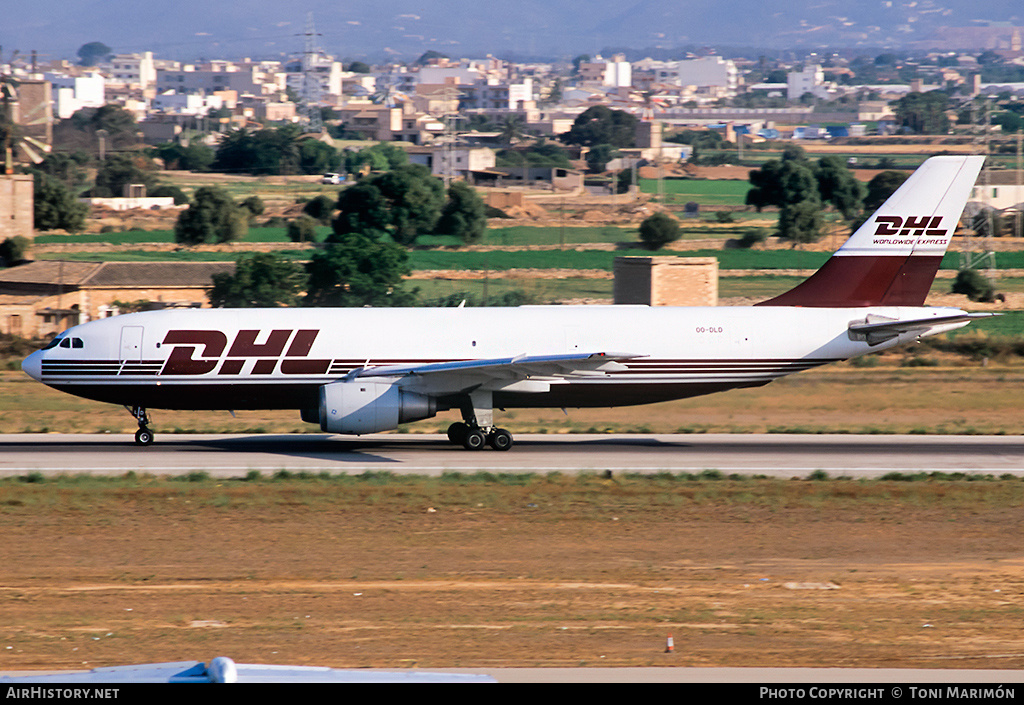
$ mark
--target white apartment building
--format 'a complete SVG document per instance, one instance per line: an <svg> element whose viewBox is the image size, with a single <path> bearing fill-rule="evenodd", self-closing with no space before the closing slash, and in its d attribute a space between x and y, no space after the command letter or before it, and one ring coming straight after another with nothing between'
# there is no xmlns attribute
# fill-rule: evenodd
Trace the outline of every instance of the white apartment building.
<svg viewBox="0 0 1024 705"><path fill-rule="evenodd" d="M712 88L723 97L735 97L739 84L739 72L734 62L718 56L711 56L697 59L667 62L646 59L633 63L633 71L648 74L646 78L656 83L678 86L694 86L700 89Z"/></svg>
<svg viewBox="0 0 1024 705"><path fill-rule="evenodd" d="M431 151L431 172L436 176L466 176L469 172L490 170L496 166L496 153L491 149L484 147L469 147L460 145L452 147L445 145L438 145Z"/></svg>
<svg viewBox="0 0 1024 705"><path fill-rule="evenodd" d="M341 97L343 84L342 77L342 64L329 55L318 53L309 57L309 65L319 84L319 89L322 99L327 100L329 96ZM302 95L305 66L305 59L298 59L285 64L286 86L298 95Z"/></svg>
<svg viewBox="0 0 1024 705"><path fill-rule="evenodd" d="M82 108L98 108L105 105L105 80L102 75L96 72L92 72L83 76L70 76L65 74L49 73L44 74L46 80L50 82L54 107L54 115L60 119L66 119Z"/></svg>
<svg viewBox="0 0 1024 705"><path fill-rule="evenodd" d="M578 76L583 84L594 84L606 87L630 87L632 83L632 75L631 64L625 60L625 56L620 54L615 56L610 60L604 60L599 56L590 62L580 62Z"/></svg>
<svg viewBox="0 0 1024 705"><path fill-rule="evenodd" d="M210 110L217 110L224 107L224 101L222 97L217 95L206 95L175 93L170 91L155 96L151 101L150 106L151 110L171 114L199 116L208 114Z"/></svg>
<svg viewBox="0 0 1024 705"><path fill-rule="evenodd" d="M218 62L202 66L186 65L176 70L161 70L157 72L156 87L159 94L171 91L179 93L210 93L227 90L236 91L239 95L246 94L262 95L264 73L255 65L238 66L233 64Z"/></svg>
<svg viewBox="0 0 1024 705"><path fill-rule="evenodd" d="M108 64L102 65L110 81L127 86L145 89L155 85L157 77L157 66L152 52L145 52L141 54L120 54L113 57Z"/></svg>
<svg viewBox="0 0 1024 705"><path fill-rule="evenodd" d="M787 101L797 101L804 95L809 93L819 98L826 98L828 94L825 84L824 73L820 65L808 64L800 72L787 72Z"/></svg>
<svg viewBox="0 0 1024 705"><path fill-rule="evenodd" d="M499 110L519 110L535 108L533 78L526 78L520 83L511 83L507 82L495 83L478 83L462 88L463 95L462 102L462 109Z"/></svg>

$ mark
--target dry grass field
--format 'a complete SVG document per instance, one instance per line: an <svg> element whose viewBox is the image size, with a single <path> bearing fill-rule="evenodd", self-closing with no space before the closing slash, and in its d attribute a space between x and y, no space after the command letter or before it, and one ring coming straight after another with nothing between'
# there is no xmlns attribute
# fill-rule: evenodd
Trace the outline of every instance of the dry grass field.
<svg viewBox="0 0 1024 705"><path fill-rule="evenodd" d="M305 664L338 667L734 666L1023 669L1024 649L1020 635L1024 570L1020 547L1024 483L1018 480L972 482L736 481L580 477L385 480L370 478L191 482L143 479L1 483L0 670L93 667L116 664L230 656L240 662ZM675 652L664 653L668 635L674 638Z"/></svg>

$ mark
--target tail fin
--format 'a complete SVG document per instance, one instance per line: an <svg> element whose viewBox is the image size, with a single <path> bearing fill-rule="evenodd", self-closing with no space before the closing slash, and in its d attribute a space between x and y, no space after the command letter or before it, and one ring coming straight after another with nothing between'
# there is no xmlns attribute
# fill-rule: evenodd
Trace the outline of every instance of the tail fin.
<svg viewBox="0 0 1024 705"><path fill-rule="evenodd" d="M821 307L854 307L878 305L919 306L923 304L984 161L983 156L937 156L926 160L908 179L846 242L814 275L791 290L757 305Z"/></svg>

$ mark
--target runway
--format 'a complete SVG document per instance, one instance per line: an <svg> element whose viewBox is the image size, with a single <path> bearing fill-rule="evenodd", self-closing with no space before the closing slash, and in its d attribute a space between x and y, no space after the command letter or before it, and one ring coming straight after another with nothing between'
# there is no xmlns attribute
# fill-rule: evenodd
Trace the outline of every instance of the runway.
<svg viewBox="0 0 1024 705"><path fill-rule="evenodd" d="M115 475L130 471L159 475L176 475L204 471L215 477L240 477L253 470L269 475L280 470L358 474L371 470L436 476L445 472L564 473L598 472L627 473L697 473L711 469L727 474L802 477L820 469L831 476L878 477L891 472L964 472L995 475L1024 473L1024 438L1015 436L749 435L714 434L688 435L520 435L511 451L466 451L449 443L443 435L381 434L356 438L324 435L160 435L152 446L138 447L129 435L81 434L0 434L0 477L30 473Z"/></svg>

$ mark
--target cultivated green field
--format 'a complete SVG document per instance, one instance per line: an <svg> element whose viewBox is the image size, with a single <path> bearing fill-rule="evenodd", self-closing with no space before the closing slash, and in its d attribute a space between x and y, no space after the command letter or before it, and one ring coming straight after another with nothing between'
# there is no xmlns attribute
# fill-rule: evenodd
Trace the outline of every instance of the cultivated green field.
<svg viewBox="0 0 1024 705"><path fill-rule="evenodd" d="M696 202L703 206L718 205L744 205L745 197L751 186L748 181L732 180L663 179L661 187L668 201L675 203ZM659 194L658 179L638 179L638 185L641 192L647 194Z"/></svg>

